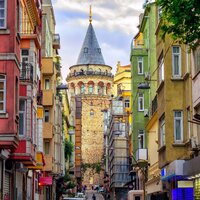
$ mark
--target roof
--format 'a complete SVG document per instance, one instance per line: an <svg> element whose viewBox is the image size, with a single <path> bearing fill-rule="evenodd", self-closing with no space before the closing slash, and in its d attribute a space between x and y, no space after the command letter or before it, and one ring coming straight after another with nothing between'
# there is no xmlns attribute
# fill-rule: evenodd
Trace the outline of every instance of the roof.
<svg viewBox="0 0 200 200"><path fill-rule="evenodd" d="M92 23L90 23L88 28L87 31L82 47L77 61L77 65L94 64L105 65L104 59L102 53L101 54L101 49L98 43Z"/></svg>

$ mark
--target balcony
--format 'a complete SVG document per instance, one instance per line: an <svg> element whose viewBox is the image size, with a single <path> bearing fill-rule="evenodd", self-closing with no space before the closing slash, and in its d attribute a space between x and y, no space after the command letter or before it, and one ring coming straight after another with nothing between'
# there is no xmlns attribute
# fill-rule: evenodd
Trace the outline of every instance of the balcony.
<svg viewBox="0 0 200 200"><path fill-rule="evenodd" d="M84 76L104 76L113 78L114 77L112 73L105 72L93 71L81 71L79 72L71 73L67 76L67 80L73 77Z"/></svg>
<svg viewBox="0 0 200 200"><path fill-rule="evenodd" d="M23 63L21 64L20 75L20 81L33 82L33 67L31 63Z"/></svg>
<svg viewBox="0 0 200 200"><path fill-rule="evenodd" d="M58 34L53 34L53 48L56 49L60 49L60 35Z"/></svg>
<svg viewBox="0 0 200 200"><path fill-rule="evenodd" d="M54 95L53 94L53 90L43 90L43 94L42 105L45 106L53 106Z"/></svg>
<svg viewBox="0 0 200 200"><path fill-rule="evenodd" d="M145 149L139 149L141 148L137 149L136 154L136 160L139 165L148 164L148 149L144 148Z"/></svg>
<svg viewBox="0 0 200 200"><path fill-rule="evenodd" d="M33 166L37 165L36 164L36 152L34 144L29 140L27 139L25 140L20 140L18 148L10 155L10 158L14 160L22 162L24 165Z"/></svg>
<svg viewBox="0 0 200 200"><path fill-rule="evenodd" d="M48 122L44 122L43 125L43 139L52 139L53 137L53 127L52 123Z"/></svg>
<svg viewBox="0 0 200 200"><path fill-rule="evenodd" d="M42 58L42 66L41 71L43 75L53 75L54 73L54 65L53 58L51 57L45 57L47 58Z"/></svg>
<svg viewBox="0 0 200 200"><path fill-rule="evenodd" d="M53 157L50 155L44 155L45 162L44 171L52 171L53 169Z"/></svg>

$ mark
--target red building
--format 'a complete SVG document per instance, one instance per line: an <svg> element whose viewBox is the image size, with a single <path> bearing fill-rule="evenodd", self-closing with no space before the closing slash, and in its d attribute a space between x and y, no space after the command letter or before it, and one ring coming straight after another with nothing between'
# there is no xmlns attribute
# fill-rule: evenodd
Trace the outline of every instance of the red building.
<svg viewBox="0 0 200 200"><path fill-rule="evenodd" d="M1 0L0 5L0 39L1 43L0 48L0 171L3 173L0 173L0 193L1 199L13 199L14 187L11 192L11 186L14 182L14 179L11 178L11 172L13 168L12 161L8 159L10 154L18 147L19 142L18 131L19 117L18 113L19 85L20 61L20 39L19 30L20 26L19 11L19 5L17 1L13 1Z"/></svg>

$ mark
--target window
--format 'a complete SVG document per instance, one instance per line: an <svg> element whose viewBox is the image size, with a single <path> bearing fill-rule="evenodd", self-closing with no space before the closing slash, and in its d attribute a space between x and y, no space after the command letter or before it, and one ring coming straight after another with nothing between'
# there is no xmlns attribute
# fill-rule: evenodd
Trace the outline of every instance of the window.
<svg viewBox="0 0 200 200"><path fill-rule="evenodd" d="M187 132L188 136L188 138L189 140L191 135L190 128L191 128L190 125L191 122L189 121L191 120L190 117L190 108L188 108L187 111L187 120L188 120L187 124L189 125L187 127L188 131L187 129L188 134Z"/></svg>
<svg viewBox="0 0 200 200"><path fill-rule="evenodd" d="M50 88L50 80L49 79L45 79L45 90L49 90Z"/></svg>
<svg viewBox="0 0 200 200"><path fill-rule="evenodd" d="M89 86L88 92L89 90L89 94L92 94L93 92L93 85L91 83Z"/></svg>
<svg viewBox="0 0 200 200"><path fill-rule="evenodd" d="M181 60L180 51L180 47L178 46L173 46L172 49L172 63L173 77L180 77L181 75Z"/></svg>
<svg viewBox="0 0 200 200"><path fill-rule="evenodd" d="M164 82L164 64L163 51L160 56L158 61L159 71L159 82L160 84L163 80Z"/></svg>
<svg viewBox="0 0 200 200"><path fill-rule="evenodd" d="M86 46L84 49L84 53L88 53L88 48Z"/></svg>
<svg viewBox="0 0 200 200"><path fill-rule="evenodd" d="M0 75L0 113L5 113L6 111L6 76L4 75Z"/></svg>
<svg viewBox="0 0 200 200"><path fill-rule="evenodd" d="M199 72L200 70L200 46L198 46L194 51L194 55L193 53L194 57L194 68L195 74Z"/></svg>
<svg viewBox="0 0 200 200"><path fill-rule="evenodd" d="M98 53L101 54L101 48L97 48Z"/></svg>
<svg viewBox="0 0 200 200"><path fill-rule="evenodd" d="M144 111L144 94L143 93L139 93L138 96L138 111Z"/></svg>
<svg viewBox="0 0 200 200"><path fill-rule="evenodd" d="M22 49L21 52L22 63L28 63L29 59L29 50L27 49Z"/></svg>
<svg viewBox="0 0 200 200"><path fill-rule="evenodd" d="M6 0L0 0L0 27L1 29L6 28L6 14L7 16L6 7Z"/></svg>
<svg viewBox="0 0 200 200"><path fill-rule="evenodd" d="M90 111L90 116L93 117L94 115L94 110L92 108Z"/></svg>
<svg viewBox="0 0 200 200"><path fill-rule="evenodd" d="M160 120L160 145L161 147L165 145L166 144L165 137L165 117L162 117Z"/></svg>
<svg viewBox="0 0 200 200"><path fill-rule="evenodd" d="M145 135L144 130L138 130L138 148L142 149L145 148Z"/></svg>
<svg viewBox="0 0 200 200"><path fill-rule="evenodd" d="M98 94L103 94L103 86L98 86Z"/></svg>
<svg viewBox="0 0 200 200"><path fill-rule="evenodd" d="M50 118L50 113L48 109L46 109L44 115L44 120L45 122L49 122Z"/></svg>
<svg viewBox="0 0 200 200"><path fill-rule="evenodd" d="M138 57L138 62L137 60L138 64L138 74L143 74L143 58L142 57Z"/></svg>
<svg viewBox="0 0 200 200"><path fill-rule="evenodd" d="M80 88L80 93L83 94L84 94L85 91L85 87L83 83Z"/></svg>
<svg viewBox="0 0 200 200"><path fill-rule="evenodd" d="M183 126L182 122L183 124L182 119L182 111L174 111L174 137L175 143L178 142L182 142L183 140Z"/></svg>
<svg viewBox="0 0 200 200"><path fill-rule="evenodd" d="M162 8L160 7L158 7L158 23L161 19L162 15Z"/></svg>
<svg viewBox="0 0 200 200"><path fill-rule="evenodd" d="M124 103L125 107L125 108L129 108L130 106L130 100L129 99L125 99Z"/></svg>
<svg viewBox="0 0 200 200"><path fill-rule="evenodd" d="M19 134L20 136L24 136L25 134L26 120L25 122L26 116L26 101L24 99L20 99L19 104Z"/></svg>
<svg viewBox="0 0 200 200"><path fill-rule="evenodd" d="M49 154L50 150L50 142L48 141L44 141L44 152L47 156Z"/></svg>

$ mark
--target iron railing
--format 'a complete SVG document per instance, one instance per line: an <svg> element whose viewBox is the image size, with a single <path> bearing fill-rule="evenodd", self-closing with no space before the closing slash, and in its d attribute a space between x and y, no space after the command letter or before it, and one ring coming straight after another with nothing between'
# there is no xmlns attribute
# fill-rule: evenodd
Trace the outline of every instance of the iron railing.
<svg viewBox="0 0 200 200"><path fill-rule="evenodd" d="M27 63L23 62L25 63L21 63L20 76L20 80L23 81L31 81L32 83L33 79L33 65L31 63Z"/></svg>

